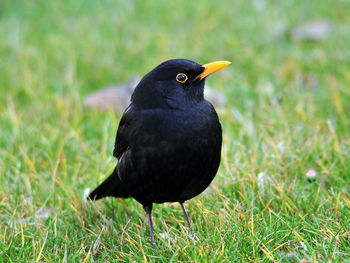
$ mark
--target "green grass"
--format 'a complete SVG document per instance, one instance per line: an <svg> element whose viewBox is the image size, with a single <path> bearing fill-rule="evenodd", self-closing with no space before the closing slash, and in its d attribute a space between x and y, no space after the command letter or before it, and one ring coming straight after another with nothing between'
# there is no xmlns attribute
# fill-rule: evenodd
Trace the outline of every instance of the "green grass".
<svg viewBox="0 0 350 263"><path fill-rule="evenodd" d="M18 1L4 0L0 6L0 262L52 262L247 262L258 261L297 262L303 259L313 262L338 262L350 260L350 117L350 1L297 1L167 1ZM87 204L83 197L86 188L93 188L106 177L116 163L112 153L115 133L120 116L111 111L101 112L85 108L82 104L83 95L112 83L124 81L134 75L144 74L161 62L170 58L187 58L202 63L223 59L231 61L231 66L209 78L208 84L227 95L228 104L218 112L224 129L224 142L221 167L215 180L205 192L186 204L198 239L193 240L187 236L185 222L178 204L155 205L153 214L157 241L161 252L151 249L145 213L137 201L109 199ZM295 25L319 18L331 20L333 30L325 40L315 42L292 40L288 33ZM315 182L308 182L305 174L310 168L318 172Z"/></svg>

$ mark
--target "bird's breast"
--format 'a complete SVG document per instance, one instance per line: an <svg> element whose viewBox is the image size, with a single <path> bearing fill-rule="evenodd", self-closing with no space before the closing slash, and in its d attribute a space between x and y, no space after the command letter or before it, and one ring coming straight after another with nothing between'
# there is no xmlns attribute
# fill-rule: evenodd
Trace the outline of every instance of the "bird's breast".
<svg viewBox="0 0 350 263"><path fill-rule="evenodd" d="M193 110L185 111L156 111L143 113L143 117L139 118L138 127L133 130L133 143L129 148L128 158L123 159L124 165L120 167L121 174L123 182L127 184L133 196L141 202L155 202L160 203L164 202L183 201L191 198L203 191L209 184L215 176L220 162L221 144L221 127L216 114L211 108L203 110L199 108L197 111Z"/></svg>

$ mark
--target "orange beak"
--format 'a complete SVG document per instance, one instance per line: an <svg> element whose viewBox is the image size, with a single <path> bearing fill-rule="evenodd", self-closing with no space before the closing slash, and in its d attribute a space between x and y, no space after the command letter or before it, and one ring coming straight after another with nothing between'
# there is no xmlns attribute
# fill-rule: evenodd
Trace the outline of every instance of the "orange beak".
<svg viewBox="0 0 350 263"><path fill-rule="evenodd" d="M214 62L202 65L203 68L204 66L204 71L195 78L195 79L199 79L198 78L201 80L211 74L214 73L219 70L231 64L231 62L225 61L217 61L215 62Z"/></svg>

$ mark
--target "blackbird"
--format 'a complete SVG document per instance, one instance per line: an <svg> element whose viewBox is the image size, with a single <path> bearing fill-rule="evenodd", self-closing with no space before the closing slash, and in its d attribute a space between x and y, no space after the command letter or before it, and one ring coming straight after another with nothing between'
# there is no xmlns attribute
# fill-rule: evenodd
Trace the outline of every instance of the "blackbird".
<svg viewBox="0 0 350 263"><path fill-rule="evenodd" d="M218 116L213 106L203 97L205 78L231 63L226 61L219 61L203 65L184 59L174 59L163 62L143 77L132 94L131 103L126 109L120 121L116 136L115 145L113 155L119 160L112 174L89 195L89 199L96 200L109 196L120 198L127 198L132 197L142 204L148 218L152 246L156 247L153 231L151 212L153 203L179 202L183 211L188 226L191 230L190 220L183 202L196 196L205 190L215 177L219 166L221 157L222 131Z"/></svg>

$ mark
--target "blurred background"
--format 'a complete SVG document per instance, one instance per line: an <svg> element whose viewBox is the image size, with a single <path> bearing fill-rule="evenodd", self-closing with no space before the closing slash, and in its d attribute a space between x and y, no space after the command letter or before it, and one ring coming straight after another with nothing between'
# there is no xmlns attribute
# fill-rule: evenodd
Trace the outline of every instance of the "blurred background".
<svg viewBox="0 0 350 263"><path fill-rule="evenodd" d="M181 254L177 248L186 246L179 239L163 242L172 244L160 259L169 260L173 255L183 261L199 259L204 255L213 260L221 253L209 253L208 247L222 245L221 260L233 260L232 251L247 261L271 258L275 260L306 260L343 259L349 256L349 222L350 140L349 136L350 88L350 0L272 1L262 0L208 1L121 1L101 0L33 1L1 0L0 8L0 224L2 259L8 261L25 257L46 260L62 259L74 254L74 260L94 259L106 260L135 258L141 261L152 251L148 242L143 212L136 202L128 200L124 202L108 200L96 204L97 208L85 203L83 195L104 179L116 162L112 155L115 133L127 95L123 94L120 110L115 113L114 105L103 110L85 105L86 97L103 88L120 83L128 83L136 76L142 76L164 60L175 58L186 58L202 64L218 60L232 61L231 65L208 79L207 83L221 99L217 107L224 130L223 158L219 173L211 188L189 205L201 242L186 254ZM170 235L182 235L176 218L182 218L179 209L169 204L167 209L157 206L155 213L157 228ZM288 237L268 236L281 229L292 232ZM108 224L112 224L116 231L105 234ZM271 210L282 213L273 219ZM253 229L253 218L261 223ZM95 242L99 233L103 233L97 246ZM215 230L206 223L207 215ZM306 176L311 170L313 175L311 179ZM307 225L310 234L300 225ZM169 223L175 230L167 229ZM124 224L131 220L129 228Z"/></svg>

